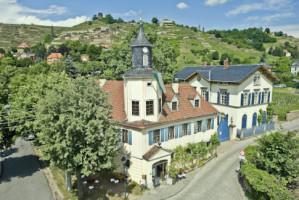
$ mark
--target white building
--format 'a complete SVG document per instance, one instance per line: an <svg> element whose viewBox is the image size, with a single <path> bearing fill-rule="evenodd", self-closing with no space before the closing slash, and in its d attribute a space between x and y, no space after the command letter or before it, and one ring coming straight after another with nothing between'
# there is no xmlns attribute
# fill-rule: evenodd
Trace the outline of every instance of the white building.
<svg viewBox="0 0 299 200"><path fill-rule="evenodd" d="M219 125L218 136L221 141L225 141L236 137L236 132L231 136L229 124L234 124L238 130L249 129L257 126L257 119L260 108L264 113L264 122L266 115L266 109L269 102L271 102L273 82L277 79L264 64L254 65L228 65L228 61L225 61L224 66L212 66L190 67L186 67L177 73L175 77L180 80L190 83L202 96L216 108L221 114L217 119L217 124Z"/></svg>
<svg viewBox="0 0 299 200"><path fill-rule="evenodd" d="M297 75L299 74L298 71L299 73L299 61L294 61L296 62L293 62L290 70L292 74Z"/></svg>
<svg viewBox="0 0 299 200"><path fill-rule="evenodd" d="M156 71L152 68L152 44L145 38L142 22L139 26L139 32L137 37L131 45L132 51L132 69L124 74L124 81L112 81L100 80L99 83L108 94L113 108L112 115L113 120L117 121L120 130L121 152L129 157L130 161L130 167L127 171L131 179L139 183L145 184L151 187L158 184L159 177L164 175L171 160L172 150L179 145L185 146L189 143L204 141L209 142L212 135L217 131L216 122L217 116L219 112L205 100L201 96L190 84L183 84L175 83L164 86L160 73ZM116 161L118 161L118 171L122 172L122 165L119 159L124 155L120 154Z"/></svg>

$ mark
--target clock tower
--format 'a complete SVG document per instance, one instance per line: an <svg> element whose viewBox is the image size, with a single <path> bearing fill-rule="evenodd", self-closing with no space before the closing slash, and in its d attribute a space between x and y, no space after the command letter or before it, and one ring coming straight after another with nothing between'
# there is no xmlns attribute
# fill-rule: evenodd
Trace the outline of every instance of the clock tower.
<svg viewBox="0 0 299 200"><path fill-rule="evenodd" d="M137 36L135 40L131 43L132 53L132 66L133 68L137 67L142 68L152 68L152 46L153 46L147 39L144 33L143 29L143 25L141 22L139 25L139 31Z"/></svg>
<svg viewBox="0 0 299 200"><path fill-rule="evenodd" d="M131 43L132 55L132 69L128 71L123 75L124 83L125 113L126 111L128 122L144 121L157 122L159 118L162 113L162 91L154 75L161 77L162 76L160 72L158 72L152 68L152 45L147 39L144 33L142 21L139 26L139 31L135 40Z"/></svg>

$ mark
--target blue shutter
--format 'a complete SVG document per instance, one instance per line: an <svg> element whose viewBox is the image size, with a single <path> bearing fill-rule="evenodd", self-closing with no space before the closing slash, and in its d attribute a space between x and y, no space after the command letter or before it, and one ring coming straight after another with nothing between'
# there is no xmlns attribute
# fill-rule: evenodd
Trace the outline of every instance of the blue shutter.
<svg viewBox="0 0 299 200"><path fill-rule="evenodd" d="M265 124L266 122L266 111L264 111L262 124Z"/></svg>
<svg viewBox="0 0 299 200"><path fill-rule="evenodd" d="M268 91L268 104L270 101L270 91Z"/></svg>
<svg viewBox="0 0 299 200"><path fill-rule="evenodd" d="M242 92L241 97L241 106L245 105L244 104L244 94Z"/></svg>
<svg viewBox="0 0 299 200"><path fill-rule="evenodd" d="M247 126L247 116L245 113L242 118L242 128L246 128Z"/></svg>
<svg viewBox="0 0 299 200"><path fill-rule="evenodd" d="M175 125L175 138L178 138L178 131L179 133L178 129L178 125Z"/></svg>
<svg viewBox="0 0 299 200"><path fill-rule="evenodd" d="M191 135L191 123L188 123L188 134Z"/></svg>
<svg viewBox="0 0 299 200"><path fill-rule="evenodd" d="M214 118L212 118L211 123L211 128L214 129Z"/></svg>
<svg viewBox="0 0 299 200"><path fill-rule="evenodd" d="M182 137L182 125L179 125L179 137Z"/></svg>
<svg viewBox="0 0 299 200"><path fill-rule="evenodd" d="M250 105L251 97L251 93L249 93L248 100L248 105Z"/></svg>
<svg viewBox="0 0 299 200"><path fill-rule="evenodd" d="M261 102L261 92L259 92L258 103L259 105Z"/></svg>
<svg viewBox="0 0 299 200"><path fill-rule="evenodd" d="M197 132L197 122L194 122L194 134L198 133Z"/></svg>
<svg viewBox="0 0 299 200"><path fill-rule="evenodd" d="M206 119L202 121L202 132L205 132L206 130Z"/></svg>
<svg viewBox="0 0 299 200"><path fill-rule="evenodd" d="M251 105L254 105L254 97L255 95L253 91L252 96L252 100Z"/></svg>
<svg viewBox="0 0 299 200"><path fill-rule="evenodd" d="M206 101L209 101L209 91L207 91L206 96Z"/></svg>
<svg viewBox="0 0 299 200"><path fill-rule="evenodd" d="M164 142L164 129L162 129L164 128L160 129L160 138L161 142Z"/></svg>
<svg viewBox="0 0 299 200"><path fill-rule="evenodd" d="M220 104L220 92L217 92L217 104Z"/></svg>
<svg viewBox="0 0 299 200"><path fill-rule="evenodd" d="M263 91L262 93L262 98L261 102L263 105L264 101L264 97L265 93Z"/></svg>
<svg viewBox="0 0 299 200"><path fill-rule="evenodd" d="M149 145L151 146L153 143L153 131L150 131L148 132L149 136Z"/></svg>
<svg viewBox="0 0 299 200"><path fill-rule="evenodd" d="M164 128L165 140L165 142L168 141L168 128Z"/></svg>
<svg viewBox="0 0 299 200"><path fill-rule="evenodd" d="M219 126L219 114L217 117L217 126Z"/></svg>
<svg viewBox="0 0 299 200"><path fill-rule="evenodd" d="M132 144L132 131L129 130L128 133L128 142L131 146Z"/></svg>
<svg viewBox="0 0 299 200"><path fill-rule="evenodd" d="M227 93L226 97L227 97L226 101L226 105L229 105L229 99L230 93Z"/></svg>

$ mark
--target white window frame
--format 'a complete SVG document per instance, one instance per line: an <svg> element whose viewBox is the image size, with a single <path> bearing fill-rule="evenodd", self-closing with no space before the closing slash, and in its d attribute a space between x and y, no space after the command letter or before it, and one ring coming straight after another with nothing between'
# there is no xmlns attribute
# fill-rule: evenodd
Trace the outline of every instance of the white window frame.
<svg viewBox="0 0 299 200"><path fill-rule="evenodd" d="M220 104L222 104L226 105L227 99L227 91L225 90L221 90L220 93Z"/></svg>

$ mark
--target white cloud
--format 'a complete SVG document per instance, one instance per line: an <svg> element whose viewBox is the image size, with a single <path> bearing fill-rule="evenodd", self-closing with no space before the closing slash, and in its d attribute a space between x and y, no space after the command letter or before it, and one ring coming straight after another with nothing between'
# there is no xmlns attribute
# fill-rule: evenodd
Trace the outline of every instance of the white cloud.
<svg viewBox="0 0 299 200"><path fill-rule="evenodd" d="M269 27L272 32L276 32L281 31L288 34L289 35L291 35L297 38L299 38L299 24L291 24L293 25L278 26L274 26L270 27L272 26Z"/></svg>
<svg viewBox="0 0 299 200"><path fill-rule="evenodd" d="M115 17L130 17L137 16L137 12L132 10L127 11L129 12L121 13L112 13L112 16Z"/></svg>
<svg viewBox="0 0 299 200"><path fill-rule="evenodd" d="M219 4L223 4L227 2L229 0L206 0L205 3L205 5L211 6L215 6Z"/></svg>
<svg viewBox="0 0 299 200"><path fill-rule="evenodd" d="M56 5L51 5L49 8L45 9L34 9L27 7L23 6L16 1L18 0L0 0L0 5L1 9L0 16L0 22L6 23L21 24L32 24L30 23L42 25L67 26L72 26L83 22L88 20L90 19L86 16L78 16L73 18L69 18L64 20L57 21L53 21L48 19L43 19L39 18L42 16L45 17L51 15L60 15L68 13L68 12L67 8L58 6Z"/></svg>
<svg viewBox="0 0 299 200"><path fill-rule="evenodd" d="M269 22L273 20L277 20L282 18L286 18L294 16L294 14L292 13L277 13L277 14L266 16L261 19L263 21Z"/></svg>
<svg viewBox="0 0 299 200"><path fill-rule="evenodd" d="M245 21L254 21L259 19L261 17L255 16L250 16L246 18Z"/></svg>
<svg viewBox="0 0 299 200"><path fill-rule="evenodd" d="M263 8L263 4L259 3L255 3L253 4L248 4L242 5L233 10L230 11L226 13L226 16L231 16L235 15L242 14L257 10L261 10Z"/></svg>
<svg viewBox="0 0 299 200"><path fill-rule="evenodd" d="M182 10L188 8L188 5L186 3L182 2L181 2L177 4L177 8L181 9Z"/></svg>

